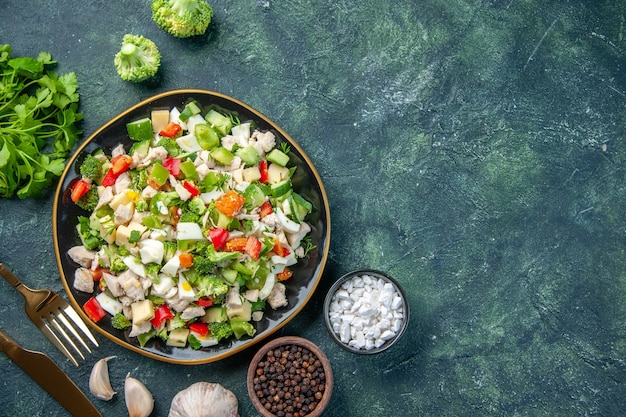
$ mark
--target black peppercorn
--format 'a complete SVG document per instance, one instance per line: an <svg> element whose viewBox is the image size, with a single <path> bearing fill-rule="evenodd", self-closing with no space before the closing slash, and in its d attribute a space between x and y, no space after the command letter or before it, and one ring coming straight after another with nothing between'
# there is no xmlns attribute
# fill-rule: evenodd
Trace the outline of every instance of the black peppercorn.
<svg viewBox="0 0 626 417"><path fill-rule="evenodd" d="M255 369L254 390L264 408L278 417L304 417L314 410L323 396L325 382L325 375L321 361L307 348L295 345L277 347L268 351Z"/></svg>

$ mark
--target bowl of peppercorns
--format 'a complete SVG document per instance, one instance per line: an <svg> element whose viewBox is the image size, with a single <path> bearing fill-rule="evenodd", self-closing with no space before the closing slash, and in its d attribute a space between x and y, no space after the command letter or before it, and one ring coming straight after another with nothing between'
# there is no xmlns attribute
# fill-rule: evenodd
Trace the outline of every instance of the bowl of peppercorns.
<svg viewBox="0 0 626 417"><path fill-rule="evenodd" d="M334 380L330 363L324 353L313 343L303 338L295 336L284 336L269 342L256 353L249 366L247 376L247 386L249 395L254 406L263 417L317 417L321 415L328 405L332 394Z"/></svg>

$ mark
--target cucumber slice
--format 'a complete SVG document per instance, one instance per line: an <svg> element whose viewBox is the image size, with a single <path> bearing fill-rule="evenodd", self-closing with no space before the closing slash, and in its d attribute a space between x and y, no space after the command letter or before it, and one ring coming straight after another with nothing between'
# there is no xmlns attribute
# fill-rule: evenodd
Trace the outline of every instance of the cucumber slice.
<svg viewBox="0 0 626 417"><path fill-rule="evenodd" d="M236 270L228 268L223 268L221 272L221 274L225 281L232 285L234 284L237 278L238 274Z"/></svg>
<svg viewBox="0 0 626 417"><path fill-rule="evenodd" d="M234 156L229 150L223 147L218 147L213 149L210 154L213 159L219 164L223 166L227 166L231 164Z"/></svg>
<svg viewBox="0 0 626 417"><path fill-rule="evenodd" d="M210 110L205 117L205 119L210 126L212 127L222 136L229 134L232 128L232 124L231 119L214 110Z"/></svg>
<svg viewBox="0 0 626 417"><path fill-rule="evenodd" d="M227 321L228 318L226 312L226 308L222 306L212 306L207 309L205 314L202 319L203 322L211 323L212 322L217 322L219 323Z"/></svg>
<svg viewBox="0 0 626 417"><path fill-rule="evenodd" d="M150 119L146 117L129 123L126 126L129 137L134 141L144 141L153 139L153 134L152 123Z"/></svg>
<svg viewBox="0 0 626 417"><path fill-rule="evenodd" d="M312 204L306 200L298 194L294 192L290 196L289 200L291 213L293 218L300 222L304 221L305 217L311 212L312 208Z"/></svg>
<svg viewBox="0 0 626 417"><path fill-rule="evenodd" d="M265 194L259 186L255 184L250 184L245 190L243 194L249 204L253 207L259 207L265 200Z"/></svg>
<svg viewBox="0 0 626 417"><path fill-rule="evenodd" d="M253 146L246 146L238 149L237 148L236 155L239 156L246 166L250 167L256 164L261 160L260 156L257 151Z"/></svg>
<svg viewBox="0 0 626 417"><path fill-rule="evenodd" d="M267 160L273 163L275 163L283 167L284 167L288 164L290 157L279 149L274 149L266 156Z"/></svg>
<svg viewBox="0 0 626 417"><path fill-rule="evenodd" d="M181 113L180 112L179 119L184 122L185 122L192 116L200 113L202 111L201 110L197 104L193 101L187 104Z"/></svg>
<svg viewBox="0 0 626 417"><path fill-rule="evenodd" d="M290 179L287 179L271 185L271 191L272 197L277 198L282 196L286 194L290 191L292 187Z"/></svg>

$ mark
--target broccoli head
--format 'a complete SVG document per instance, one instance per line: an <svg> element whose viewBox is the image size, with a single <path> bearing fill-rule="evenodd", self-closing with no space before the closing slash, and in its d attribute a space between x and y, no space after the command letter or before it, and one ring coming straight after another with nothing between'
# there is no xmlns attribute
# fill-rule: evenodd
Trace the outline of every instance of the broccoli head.
<svg viewBox="0 0 626 417"><path fill-rule="evenodd" d="M145 37L130 34L126 34L123 39L121 48L114 58L114 64L120 77L125 81L138 82L144 81L154 76L160 67L161 55L155 43Z"/></svg>
<svg viewBox="0 0 626 417"><path fill-rule="evenodd" d="M93 155L89 154L84 160L80 166L80 172L83 177L88 178L94 181L98 181L103 175L103 170L104 160L100 159Z"/></svg>
<svg viewBox="0 0 626 417"><path fill-rule="evenodd" d="M120 312L111 317L111 323L114 328L119 330L123 330L129 327L131 327L132 323L131 322L123 313Z"/></svg>
<svg viewBox="0 0 626 417"><path fill-rule="evenodd" d="M88 192L81 197L77 202L76 200L76 205L77 205L84 210L91 212L96 208L99 201L99 195L96 187L92 186L91 187Z"/></svg>
<svg viewBox="0 0 626 417"><path fill-rule="evenodd" d="M203 0L152 0L152 19L160 28L174 36L183 38L205 34L213 16L213 10L209 4Z"/></svg>
<svg viewBox="0 0 626 417"><path fill-rule="evenodd" d="M230 324L226 322L212 322L208 324L208 326L210 331L213 336L219 340L227 339L233 334L233 330Z"/></svg>
<svg viewBox="0 0 626 417"><path fill-rule="evenodd" d="M200 297L209 296L219 296L224 295L230 290L227 284L223 282L220 278L214 275L209 275L207 276L202 276L198 279L196 283L197 291L196 295Z"/></svg>

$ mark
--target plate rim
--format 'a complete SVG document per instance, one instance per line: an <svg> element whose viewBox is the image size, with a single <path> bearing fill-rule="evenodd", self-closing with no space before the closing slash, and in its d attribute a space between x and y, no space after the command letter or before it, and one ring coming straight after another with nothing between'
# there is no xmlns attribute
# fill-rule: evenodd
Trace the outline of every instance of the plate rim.
<svg viewBox="0 0 626 417"><path fill-rule="evenodd" d="M52 226L53 244L56 262L62 284L71 304L87 324L109 340L127 349L156 360L172 364L193 365L215 362L234 355L259 343L275 333L287 324L301 312L311 299L321 280L328 258L330 247L331 226L329 200L319 173L307 154L301 147L285 130L264 114L247 104L229 95L211 90L192 88L184 88L165 91L148 97L122 111L102 125L80 143L78 147L67 160L63 171L59 178L53 200L52 215ZM212 356L196 359L181 359L157 354L129 343L113 335L92 321L86 314L73 295L63 268L59 246L57 217L59 212L59 202L65 191L63 185L76 160L88 145L110 126L134 111L151 103L166 97L189 94L213 96L232 102L242 107L264 121L289 141L292 146L296 149L311 171L319 186L322 206L326 214L325 225L326 231L320 263L317 274L312 277L315 281L309 292L303 300L287 318L258 337L254 337L248 342Z"/></svg>

